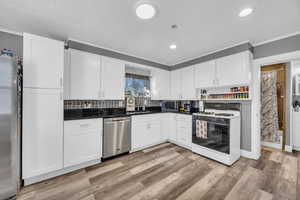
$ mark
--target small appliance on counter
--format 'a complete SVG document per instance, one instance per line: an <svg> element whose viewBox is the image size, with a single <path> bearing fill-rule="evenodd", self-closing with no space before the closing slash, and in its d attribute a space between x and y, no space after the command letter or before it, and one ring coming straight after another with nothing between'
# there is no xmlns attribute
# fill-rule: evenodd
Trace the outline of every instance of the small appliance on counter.
<svg viewBox="0 0 300 200"><path fill-rule="evenodd" d="M126 99L126 112L131 112L135 111L135 97L131 96L128 96Z"/></svg>
<svg viewBox="0 0 300 200"><path fill-rule="evenodd" d="M231 165L235 162L240 158L240 136L241 132L240 125L240 112L233 110L220 110L208 109L204 112L198 113L193 113L192 132L192 151L199 154L212 159L218 161L227 165Z"/></svg>
<svg viewBox="0 0 300 200"><path fill-rule="evenodd" d="M165 101L161 102L162 111L165 112L178 112L179 110L179 106L177 101Z"/></svg>
<svg viewBox="0 0 300 200"><path fill-rule="evenodd" d="M185 105L184 103L184 112L191 112L192 107L191 104L186 103Z"/></svg>
<svg viewBox="0 0 300 200"><path fill-rule="evenodd" d="M199 103L199 112L205 112L205 102L200 100Z"/></svg>

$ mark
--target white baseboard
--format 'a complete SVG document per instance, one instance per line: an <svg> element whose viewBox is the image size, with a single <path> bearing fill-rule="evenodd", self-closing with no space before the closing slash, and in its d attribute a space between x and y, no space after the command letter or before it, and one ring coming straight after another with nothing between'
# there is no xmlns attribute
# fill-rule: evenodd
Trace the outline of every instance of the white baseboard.
<svg viewBox="0 0 300 200"><path fill-rule="evenodd" d="M268 147L277 149L281 150L281 144L277 143L267 142L261 142L261 145ZM285 151L288 152L292 152L293 149L292 146L288 145L285 145Z"/></svg>
<svg viewBox="0 0 300 200"><path fill-rule="evenodd" d="M148 145L142 147L134 148L129 152L132 153L146 149L154 146L157 145L167 142L167 140L162 140L159 142Z"/></svg>
<svg viewBox="0 0 300 200"><path fill-rule="evenodd" d="M259 159L259 156L258 156L252 152L250 151L245 150L241 150L241 156L247 158L257 160Z"/></svg>
<svg viewBox="0 0 300 200"><path fill-rule="evenodd" d="M290 152L292 152L293 148L291 147L293 146L285 145L285 151Z"/></svg>
<svg viewBox="0 0 300 200"><path fill-rule="evenodd" d="M281 144L280 143L276 143L270 142L261 141L261 145L264 146L277 149L281 149Z"/></svg>
<svg viewBox="0 0 300 200"><path fill-rule="evenodd" d="M298 151L300 151L300 147L297 147L293 146L293 150Z"/></svg>
<svg viewBox="0 0 300 200"><path fill-rule="evenodd" d="M101 160L97 159L98 160L95 160L87 162L77 165L59 170L49 173L33 177L24 179L24 186L30 185L36 183L52 178L69 173L76 170L84 168L90 166L100 163L101 163Z"/></svg>

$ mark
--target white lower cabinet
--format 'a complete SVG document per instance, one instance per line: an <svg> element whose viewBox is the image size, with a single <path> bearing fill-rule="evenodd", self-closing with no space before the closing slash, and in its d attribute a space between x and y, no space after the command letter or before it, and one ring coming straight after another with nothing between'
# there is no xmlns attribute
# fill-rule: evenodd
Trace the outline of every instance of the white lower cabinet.
<svg viewBox="0 0 300 200"><path fill-rule="evenodd" d="M59 170L63 168L63 99L61 90L51 89L35 89L23 88L23 121L22 144L22 175L23 179L27 179L48 173L54 171Z"/></svg>
<svg viewBox="0 0 300 200"><path fill-rule="evenodd" d="M161 140L163 141L167 141L169 137L170 133L171 135L170 124L170 120L171 122L170 117L172 116L168 113L163 113L165 114L159 114L159 118L161 119Z"/></svg>
<svg viewBox="0 0 300 200"><path fill-rule="evenodd" d="M189 148L191 147L192 133L192 116L188 115L179 114L175 114L177 115L176 120L176 126L177 138L177 142L178 144L183 146L184 147Z"/></svg>
<svg viewBox="0 0 300 200"><path fill-rule="evenodd" d="M68 167L81 164L87 162L99 159L99 161L102 156L102 141L103 121L101 117L97 119L76 120L68 121L64 121L64 167Z"/></svg>
<svg viewBox="0 0 300 200"><path fill-rule="evenodd" d="M300 151L300 132L299 134L300 126L299 122L300 120L300 113L298 112L294 112L293 110L293 121L292 125L293 123L292 129L293 127L292 131L293 135L293 149L298 150L296 151Z"/></svg>
<svg viewBox="0 0 300 200"><path fill-rule="evenodd" d="M177 138L176 123L176 119L177 115L175 114L169 114L169 131L168 140L170 140L172 142L177 142Z"/></svg>
<svg viewBox="0 0 300 200"><path fill-rule="evenodd" d="M163 113L159 114L153 114L136 116L132 116L132 151L136 151L167 141L169 141L183 147L187 148L191 148L192 132L192 117L193 116L189 115L170 113Z"/></svg>
<svg viewBox="0 0 300 200"><path fill-rule="evenodd" d="M153 115L150 114L148 115L132 116L132 151L134 151L142 149L159 143L162 141L161 136L161 123L160 119L157 114L153 114Z"/></svg>

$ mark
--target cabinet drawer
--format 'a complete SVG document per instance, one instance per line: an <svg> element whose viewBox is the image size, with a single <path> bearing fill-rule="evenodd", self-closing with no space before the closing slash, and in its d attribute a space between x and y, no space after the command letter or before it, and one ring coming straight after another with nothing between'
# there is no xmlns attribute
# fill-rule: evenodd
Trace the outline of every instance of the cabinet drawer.
<svg viewBox="0 0 300 200"><path fill-rule="evenodd" d="M102 129L103 122L102 118L98 118L96 119L79 120L65 121L64 124L64 128L66 132L79 132L91 130L96 130L101 131Z"/></svg>
<svg viewBox="0 0 300 200"><path fill-rule="evenodd" d="M145 122L156 121L160 122L160 120L161 114L145 114L147 115L132 116L132 123L138 123Z"/></svg>

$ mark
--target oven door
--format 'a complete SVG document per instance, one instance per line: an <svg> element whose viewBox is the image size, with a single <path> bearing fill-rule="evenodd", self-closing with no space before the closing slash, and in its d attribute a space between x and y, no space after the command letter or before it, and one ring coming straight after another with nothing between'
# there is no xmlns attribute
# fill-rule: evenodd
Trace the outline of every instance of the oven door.
<svg viewBox="0 0 300 200"><path fill-rule="evenodd" d="M217 118L213 117L201 116L193 116L193 124L192 139L192 143L220 152L228 154L230 153L230 119ZM201 134L199 134L199 127L202 127L201 131L202 130ZM203 131L203 125L204 127L204 134ZM201 125L198 123L201 122ZM197 129L198 127L198 131L197 133Z"/></svg>

